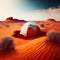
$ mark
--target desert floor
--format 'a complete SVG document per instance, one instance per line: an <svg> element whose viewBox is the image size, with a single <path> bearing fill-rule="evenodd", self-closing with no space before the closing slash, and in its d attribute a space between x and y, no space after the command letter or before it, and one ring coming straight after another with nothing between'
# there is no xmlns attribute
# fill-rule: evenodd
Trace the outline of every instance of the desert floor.
<svg viewBox="0 0 60 60"><path fill-rule="evenodd" d="M60 44L56 44L52 43L46 41L46 36L39 36L26 39L18 38L12 36L14 34L14 30L19 30L19 32L21 28L25 23L22 22L18 23L10 23L0 22L0 38L3 36L10 36L14 39L15 46L15 50L9 52L4 55L0 55L0 60L60 60ZM42 31L47 33L48 31L54 29L58 31L60 31L60 22L49 22L46 21L42 22L34 22L40 27L41 31ZM44 27L41 27L40 24L43 23L44 25ZM8 25L10 26L7 26Z"/></svg>

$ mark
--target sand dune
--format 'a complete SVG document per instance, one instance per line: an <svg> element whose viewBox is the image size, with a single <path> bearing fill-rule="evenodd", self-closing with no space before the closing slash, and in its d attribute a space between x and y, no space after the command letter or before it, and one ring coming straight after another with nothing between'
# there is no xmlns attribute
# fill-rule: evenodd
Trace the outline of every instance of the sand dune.
<svg viewBox="0 0 60 60"><path fill-rule="evenodd" d="M13 31L16 30L20 30L20 29L23 25L25 23L20 22L22 23L8 23L9 27L4 26L1 22L0 25L0 27L3 27L1 28L0 29L0 37L6 35L10 36L14 39L15 46L15 50L11 50L10 52L6 52L4 56L3 54L1 55L0 53L0 60L60 60L60 43L57 44L49 42L50 41L46 41L46 36L43 37L39 36L41 37L36 37L29 39L25 39L17 38L12 36L13 35ZM45 32L50 31L48 30L54 29L58 31L60 31L60 27L59 29L60 26L60 23L58 22L53 22L55 23L49 22L51 23L44 22L45 26L46 27L41 27L40 25L40 21L39 24L37 23L41 30Z"/></svg>
<svg viewBox="0 0 60 60"><path fill-rule="evenodd" d="M20 53L20 57L17 58L21 60L22 60L26 59L24 60L53 60L57 59L60 60L60 50L59 52L60 48L60 44L50 43L52 42L46 41L46 37L41 37L43 38L34 39L36 40L29 42L31 43L26 44L23 46L22 46L21 50L20 47L20 46L16 48L16 49L20 50L19 49L22 51L18 53Z"/></svg>
<svg viewBox="0 0 60 60"><path fill-rule="evenodd" d="M12 51L8 53L4 56L0 56L0 59L3 60L60 60L60 43L58 44L52 43L46 40L46 37L40 37L42 38L38 38L26 44L25 44L15 47L15 50Z"/></svg>

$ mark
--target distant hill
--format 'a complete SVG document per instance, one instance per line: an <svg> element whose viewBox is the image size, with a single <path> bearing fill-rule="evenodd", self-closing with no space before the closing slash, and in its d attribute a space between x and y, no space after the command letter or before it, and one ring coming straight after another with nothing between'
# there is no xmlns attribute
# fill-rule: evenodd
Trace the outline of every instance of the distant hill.
<svg viewBox="0 0 60 60"><path fill-rule="evenodd" d="M7 18L6 18L4 22L27 22L24 20L14 19L13 17L9 17Z"/></svg>
<svg viewBox="0 0 60 60"><path fill-rule="evenodd" d="M48 21L57 21L54 19L50 18L48 19L46 20Z"/></svg>

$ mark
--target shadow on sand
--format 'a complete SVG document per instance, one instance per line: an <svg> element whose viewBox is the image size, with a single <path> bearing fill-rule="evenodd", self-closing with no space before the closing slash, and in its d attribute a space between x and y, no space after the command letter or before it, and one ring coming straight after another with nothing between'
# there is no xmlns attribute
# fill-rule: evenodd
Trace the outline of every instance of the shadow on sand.
<svg viewBox="0 0 60 60"><path fill-rule="evenodd" d="M0 56L4 56L10 54L15 51L15 48L11 48L11 49L4 50L0 50Z"/></svg>
<svg viewBox="0 0 60 60"><path fill-rule="evenodd" d="M20 38L25 40L29 40L38 38L39 37L46 36L46 32L42 32L38 35L34 36L29 36L25 37L25 36L20 34L20 32L17 34L13 34L12 36L16 38Z"/></svg>

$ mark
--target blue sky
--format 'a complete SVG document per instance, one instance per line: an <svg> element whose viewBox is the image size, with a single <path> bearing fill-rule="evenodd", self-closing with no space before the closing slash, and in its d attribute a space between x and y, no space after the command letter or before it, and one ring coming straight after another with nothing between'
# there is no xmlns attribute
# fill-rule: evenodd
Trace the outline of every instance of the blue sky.
<svg viewBox="0 0 60 60"><path fill-rule="evenodd" d="M34 19L34 18L31 18L34 17L33 15L30 14L35 13L35 11L38 11L38 10L45 10L46 11L47 9L54 7L55 10L55 7L57 7L60 6L60 0L0 0L0 20L5 20L5 18L10 17L10 16L13 16L14 18L18 18L18 19L26 19L26 20L30 20L31 19L31 20ZM37 18L38 21L38 18L35 16L35 18ZM60 7L58 8L60 12L60 9L59 9ZM30 15L32 16L30 17ZM41 13L41 12L40 12ZM39 16L40 17L40 16ZM30 18L29 18L30 17ZM40 19L40 18L39 19Z"/></svg>
<svg viewBox="0 0 60 60"><path fill-rule="evenodd" d="M56 7L60 4L60 0L24 0L24 3L30 8L31 7L33 9L46 9L52 7Z"/></svg>

